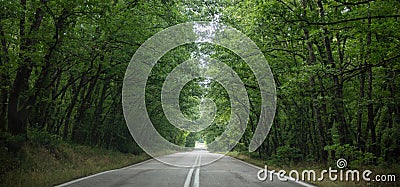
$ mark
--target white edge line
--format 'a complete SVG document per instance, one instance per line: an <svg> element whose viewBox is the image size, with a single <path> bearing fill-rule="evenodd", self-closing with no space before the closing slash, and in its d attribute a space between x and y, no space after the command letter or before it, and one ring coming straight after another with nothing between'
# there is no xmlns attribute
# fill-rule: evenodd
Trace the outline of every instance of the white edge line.
<svg viewBox="0 0 400 187"><path fill-rule="evenodd" d="M63 187L80 181L97 176L104 174L109 173L120 170L128 169L128 168L144 164L145 163L149 162L155 159L153 158L146 160L138 163L121 168L112 170L105 171L95 174L80 178L55 186L56 187Z"/></svg>
<svg viewBox="0 0 400 187"><path fill-rule="evenodd" d="M309 183L304 182L300 180L296 180L296 179L289 176L286 176L286 174L283 178L287 179L304 186L309 187L317 187L317 186L309 184ZM229 157L235 160L237 160L242 163L257 169L264 169L260 167L243 161L239 159L237 159L233 157L225 155L227 157ZM278 175L278 174L274 172L273 175L274 173L277 177ZM270 172L272 171L267 171Z"/></svg>

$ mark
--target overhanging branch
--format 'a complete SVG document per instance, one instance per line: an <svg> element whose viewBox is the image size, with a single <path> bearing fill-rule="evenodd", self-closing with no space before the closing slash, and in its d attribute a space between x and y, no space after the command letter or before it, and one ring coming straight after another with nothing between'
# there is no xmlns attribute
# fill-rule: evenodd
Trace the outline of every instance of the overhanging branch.
<svg viewBox="0 0 400 187"><path fill-rule="evenodd" d="M341 20L332 22L309 22L309 21L304 19L298 20L293 20L290 22L304 22L308 24L309 25L333 25L341 23L351 22L356 21L365 20L370 18L371 19L376 19L393 18L399 18L400 16L400 15L380 15L376 16L372 16L368 17L369 16L364 17L354 18L345 20Z"/></svg>

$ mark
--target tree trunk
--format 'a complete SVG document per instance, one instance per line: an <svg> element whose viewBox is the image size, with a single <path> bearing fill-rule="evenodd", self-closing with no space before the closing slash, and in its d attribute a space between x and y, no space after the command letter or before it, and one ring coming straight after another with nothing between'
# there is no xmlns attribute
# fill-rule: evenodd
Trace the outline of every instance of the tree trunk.
<svg viewBox="0 0 400 187"><path fill-rule="evenodd" d="M8 116L8 129L11 134L15 135L19 135L26 134L27 123L27 119L29 115L29 109L32 105L32 100L23 93L28 90L28 83L32 70L32 59L24 55L30 52L32 46L36 41L28 37L30 35L34 32L37 32L42 22L43 18L43 12L41 8L37 8L35 14L35 18L32 23L27 37L25 30L25 24L26 0L21 0L20 3L24 10L24 12L20 20L20 33L19 33L21 42L20 43L20 52L19 57L23 60L17 69L17 73L12 86L9 93Z"/></svg>
<svg viewBox="0 0 400 187"><path fill-rule="evenodd" d="M376 155L378 155L377 149L376 134L374 122L374 113L372 93L372 82L373 80L372 67L368 65L370 63L371 57L371 44L372 40L371 31L371 18L368 18L368 23L367 44L367 61L365 61L369 63L366 64L367 68L368 83L367 92L367 101L368 99L367 110L368 120L367 125L370 131L371 135L371 152L375 154ZM370 16L370 14L368 11L368 16Z"/></svg>
<svg viewBox="0 0 400 187"><path fill-rule="evenodd" d="M101 127L101 115L103 111L103 106L106 95L108 88L109 82L110 84L110 80L111 79L107 78L104 83L103 86L100 97L96 106L93 122L91 133L91 141L92 145L97 145L99 141L98 128L100 125Z"/></svg>
<svg viewBox="0 0 400 187"><path fill-rule="evenodd" d="M0 87L1 91L0 100L0 132L8 130L7 129L7 123L6 119L7 111L8 93L7 91L10 83L9 82L9 72L7 71L2 71L4 72L0 72ZM2 49L2 54L0 58L0 66L4 66L8 64L9 60L7 43L6 43L4 30L3 29L1 24L0 26L0 33Z"/></svg>
<svg viewBox="0 0 400 187"><path fill-rule="evenodd" d="M315 76L311 75L310 81L310 85L312 92L311 94L312 102L313 115L316 122L316 123L318 138L319 145L317 149L320 150L319 156L320 155L321 155L320 160L325 161L327 160L328 156L327 152L323 149L326 145L325 134L325 129L320 113L320 109L318 105L317 95L318 95L316 88L315 81ZM316 56L313 48L313 44L309 36L309 31L307 28L303 28L303 30L306 42L308 52L309 60L309 64L311 65L315 65L316 63ZM302 1L302 6L304 10L302 15L306 16L307 1L303 0Z"/></svg>
<svg viewBox="0 0 400 187"><path fill-rule="evenodd" d="M72 90L72 92L73 96L71 100L71 102L67 109L66 113L64 126L63 133L63 138L66 139L68 138L69 128L70 128L69 126L72 113L78 99L79 94L81 89L85 83L86 81L86 76L84 75L81 79L81 80L78 87L76 89L73 83ZM73 81L73 78L71 74L70 81Z"/></svg>
<svg viewBox="0 0 400 187"><path fill-rule="evenodd" d="M349 130L347 126L346 121L344 114L343 93L343 83L341 78L336 73L332 73L334 74L332 75L335 88L334 94L335 98L334 102L334 106L336 110L335 116L335 120L338 125L339 140L341 145L347 144L351 144L351 140L349 134ZM335 64L332 52L331 43L329 36L329 31L325 28L327 27L322 27L322 28L324 32L324 38L323 36L324 41L327 58L328 63L330 64L333 69L337 68L336 64ZM321 0L318 0L317 3L319 9L319 13L321 18L324 19L324 14L325 16L323 5Z"/></svg>
<svg viewBox="0 0 400 187"><path fill-rule="evenodd" d="M101 64L99 64L96 75L95 76L91 78L90 83L86 92L86 94L82 93L82 101L78 109L77 114L76 120L72 131L72 140L77 143L83 143L85 138L85 135L80 132L79 129L82 124L81 124L85 117L86 111L86 110L90 105L92 93L99 77L101 72L102 68Z"/></svg>
<svg viewBox="0 0 400 187"><path fill-rule="evenodd" d="M365 93L364 86L365 88L365 72L363 69L360 75L360 85L359 90L360 88L358 104L357 119L357 144L359 149L363 151L365 150L365 141L363 137L362 127L362 123L363 109L364 105L361 103L364 101ZM362 66L361 64L360 67Z"/></svg>

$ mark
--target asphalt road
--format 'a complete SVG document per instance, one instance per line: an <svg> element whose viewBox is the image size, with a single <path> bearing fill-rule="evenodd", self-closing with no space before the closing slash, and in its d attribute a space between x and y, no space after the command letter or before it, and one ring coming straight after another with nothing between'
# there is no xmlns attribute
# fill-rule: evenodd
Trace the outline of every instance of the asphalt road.
<svg viewBox="0 0 400 187"><path fill-rule="evenodd" d="M261 186L307 186L306 183L291 181L280 181L276 176L272 181L268 179L264 181L258 180L257 173L261 168L244 162L231 157L226 156L211 164L203 165L199 167L200 163L207 163L222 155L206 152L208 151L192 151L194 152L180 153L164 156L162 157L168 161L180 163L192 163L193 167L181 168L183 167L176 167L164 164L154 159L120 169L108 171L82 178L59 185L60 186L76 187L79 186L93 186L97 187L106 186L114 186L145 187L149 186L154 187L197 187L201 186L205 187L212 186L230 187Z"/></svg>

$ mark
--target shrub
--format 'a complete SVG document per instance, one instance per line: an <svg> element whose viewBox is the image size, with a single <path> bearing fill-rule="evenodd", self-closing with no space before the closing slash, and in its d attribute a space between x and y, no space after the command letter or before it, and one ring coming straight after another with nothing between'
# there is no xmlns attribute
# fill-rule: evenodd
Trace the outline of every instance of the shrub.
<svg viewBox="0 0 400 187"><path fill-rule="evenodd" d="M302 156L302 155L299 149L291 147L287 145L279 147L278 147L275 155L274 153L268 161L273 165L281 166L284 165L289 165L293 164L294 161L298 161Z"/></svg>
<svg viewBox="0 0 400 187"><path fill-rule="evenodd" d="M368 164L374 163L374 161L376 158L372 153L368 152L363 152L357 149L357 147L349 145L349 144L342 145L338 144L333 144L335 145L325 146L325 150L330 152L334 151L334 155L329 154L329 157L330 161L334 162L338 159L343 158L347 161L349 166L352 167L358 167L363 165Z"/></svg>
<svg viewBox="0 0 400 187"><path fill-rule="evenodd" d="M37 145L41 145L45 147L51 151L54 151L60 143L61 142L59 137L57 135L53 135L45 131L42 131L34 128L28 130L28 136L31 142Z"/></svg>

